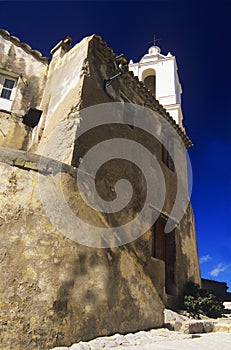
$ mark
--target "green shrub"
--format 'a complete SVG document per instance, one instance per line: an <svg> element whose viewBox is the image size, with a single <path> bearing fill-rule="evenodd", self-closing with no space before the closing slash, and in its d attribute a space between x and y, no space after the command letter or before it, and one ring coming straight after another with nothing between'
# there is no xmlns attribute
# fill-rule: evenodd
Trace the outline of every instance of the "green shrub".
<svg viewBox="0 0 231 350"><path fill-rule="evenodd" d="M205 290L200 288L199 285L193 284L195 283L191 283L187 285L187 286L184 298L184 307L192 316L197 317L200 315L204 315L209 317L214 318L220 317L224 308L223 302L216 297L216 296L211 293L209 293Z"/></svg>

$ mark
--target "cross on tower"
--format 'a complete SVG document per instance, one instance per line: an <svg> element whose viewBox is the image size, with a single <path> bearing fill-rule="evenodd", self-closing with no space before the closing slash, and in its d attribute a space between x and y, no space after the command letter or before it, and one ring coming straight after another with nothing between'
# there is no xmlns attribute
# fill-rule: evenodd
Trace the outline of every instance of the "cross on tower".
<svg viewBox="0 0 231 350"><path fill-rule="evenodd" d="M156 42L160 41L161 39L160 38L156 38L155 33L153 36L153 40L148 42L149 43L153 44L153 46L156 46Z"/></svg>

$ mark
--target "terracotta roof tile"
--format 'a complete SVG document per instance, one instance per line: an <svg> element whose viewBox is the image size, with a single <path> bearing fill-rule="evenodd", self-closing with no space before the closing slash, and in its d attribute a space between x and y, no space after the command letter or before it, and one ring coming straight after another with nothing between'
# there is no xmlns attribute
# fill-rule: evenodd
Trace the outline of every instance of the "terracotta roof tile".
<svg viewBox="0 0 231 350"><path fill-rule="evenodd" d="M0 35L5 38L9 40L14 44L20 47L27 52L36 58L44 63L48 63L48 58L42 56L41 52L32 49L28 44L21 42L19 38L15 36L10 35L10 33L6 30L0 29Z"/></svg>

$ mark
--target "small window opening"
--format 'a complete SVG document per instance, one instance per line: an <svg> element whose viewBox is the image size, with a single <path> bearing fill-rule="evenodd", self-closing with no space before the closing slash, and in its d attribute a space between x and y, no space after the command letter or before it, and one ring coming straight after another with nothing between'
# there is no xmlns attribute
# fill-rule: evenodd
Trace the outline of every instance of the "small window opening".
<svg viewBox="0 0 231 350"><path fill-rule="evenodd" d="M1 92L1 98L10 99L11 95L13 89L15 84L15 80L9 79L10 78L5 78L4 81Z"/></svg>
<svg viewBox="0 0 231 350"><path fill-rule="evenodd" d="M174 161L167 150L162 143L162 161L170 170L174 172L175 170Z"/></svg>

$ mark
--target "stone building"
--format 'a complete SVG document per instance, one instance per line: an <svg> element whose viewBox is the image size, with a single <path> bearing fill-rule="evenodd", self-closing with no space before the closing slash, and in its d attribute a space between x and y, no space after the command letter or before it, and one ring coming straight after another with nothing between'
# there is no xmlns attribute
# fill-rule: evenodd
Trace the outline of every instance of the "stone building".
<svg viewBox="0 0 231 350"><path fill-rule="evenodd" d="M192 281L201 284L193 212L188 196L183 198L185 209L178 222L174 215L174 204L179 195L179 188L186 193L188 188L186 158L184 152L179 169L159 137L169 141L169 135L166 131L170 125L173 135L178 135L173 140L176 159L179 147L187 149L192 144L183 127L179 103L180 86L177 80L176 100L171 100L169 112L179 113L177 119L166 110L129 69L124 58L118 58L100 37L95 35L85 38L73 47L69 36L62 40L52 49L50 62L39 53L5 31L0 30L0 155L1 189L0 197L1 213L0 221L1 233L1 274L0 285L1 329L0 338L3 349L47 349L59 345L69 345L75 342L118 332L122 333L162 326L164 306L177 307L186 283ZM132 227L127 244L120 244L120 237L114 236L114 241L107 245L107 238L102 232L95 241L95 245L88 243L95 226L100 230L122 226L136 218L146 199L145 175L130 160L111 159L98 169L95 181L99 194L106 201L113 201L116 197L116 182L122 178L129 180L133 188L133 193L124 210L106 213L90 207L84 202L75 178L80 177L85 191L90 196L91 168L83 168L85 154L99 144L117 138L138 142L152 154L162 176L160 181L154 166L155 191L161 190L161 180L165 186L163 207L153 206L150 210L157 219L140 237L136 235L137 225ZM124 115L123 123L104 123L100 126L92 119L92 128L78 135L79 130L84 129L85 111L95 111L96 115L99 107L105 108L115 102L122 106L131 103L132 112L136 113L142 107L148 108L148 123L158 119L156 138L134 123ZM165 228L169 220L175 223L171 232L165 233ZM63 203L67 203L71 210L73 220ZM75 225L74 216L80 216L82 220ZM141 154L141 160L152 166ZM56 195L61 188L61 195Z"/></svg>
<svg viewBox="0 0 231 350"><path fill-rule="evenodd" d="M227 291L229 287L228 287L226 282L222 282L201 278L201 287L210 293L214 294L217 298L223 301L231 301L231 293Z"/></svg>

